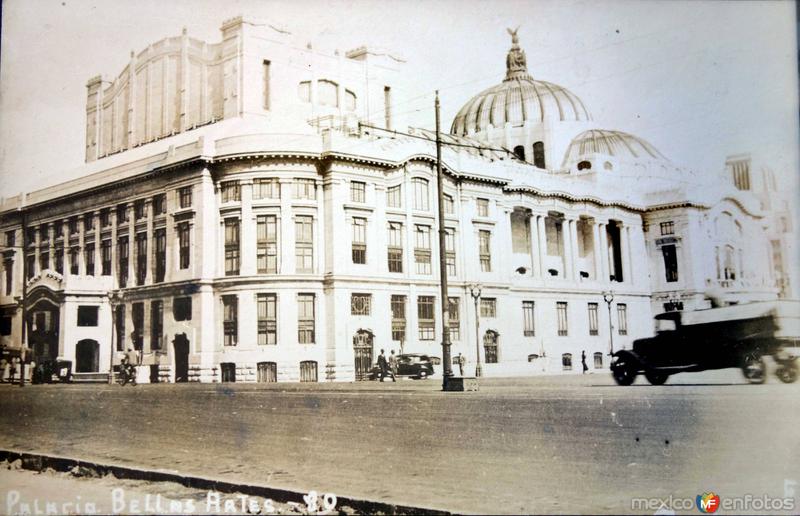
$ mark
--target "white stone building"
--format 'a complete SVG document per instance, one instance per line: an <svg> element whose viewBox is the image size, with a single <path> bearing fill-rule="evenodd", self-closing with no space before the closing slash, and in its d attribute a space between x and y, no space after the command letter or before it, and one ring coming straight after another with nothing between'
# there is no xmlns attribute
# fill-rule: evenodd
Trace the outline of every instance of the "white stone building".
<svg viewBox="0 0 800 516"><path fill-rule="evenodd" d="M237 18L222 24L222 41L212 45L183 35L163 40L132 56L129 65L110 83L96 77L87 84L86 162L72 181L5 200L0 209L4 274L0 277L1 345L18 349L25 339L37 360L60 357L72 360L78 373L103 373L127 346L142 351L142 381L349 381L361 378L382 349L441 356L441 332L435 150L432 131L404 128L394 114L404 62L387 53L361 48L343 54L293 46L286 32ZM591 369L607 368L611 333L615 350L651 333L654 312L707 306L705 294L710 288L729 303L797 295L786 259L792 255L787 205L780 203L768 169L755 169L748 156L732 157L721 180L677 167L646 141L622 131L600 129L579 97L559 85L532 79L515 34L503 82L467 101L444 138L445 216L452 352L464 354L471 374L479 352L485 376L520 375L580 370L583 352ZM478 335L472 286L481 284ZM380 128L358 124L380 112Z"/></svg>

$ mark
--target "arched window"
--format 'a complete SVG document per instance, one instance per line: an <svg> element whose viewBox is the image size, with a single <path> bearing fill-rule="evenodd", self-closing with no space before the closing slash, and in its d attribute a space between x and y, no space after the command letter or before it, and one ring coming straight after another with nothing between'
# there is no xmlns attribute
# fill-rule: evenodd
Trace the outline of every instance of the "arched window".
<svg viewBox="0 0 800 516"><path fill-rule="evenodd" d="M422 178L412 178L412 184L414 195L414 210L429 211L429 184L427 180Z"/></svg>
<svg viewBox="0 0 800 516"><path fill-rule="evenodd" d="M277 382L277 364L274 362L257 362L257 382L262 383L272 383Z"/></svg>
<svg viewBox="0 0 800 516"><path fill-rule="evenodd" d="M349 90L345 90L345 109L348 111L356 111L356 94Z"/></svg>
<svg viewBox="0 0 800 516"><path fill-rule="evenodd" d="M315 361L300 361L300 382L318 382L317 362Z"/></svg>
<svg viewBox="0 0 800 516"><path fill-rule="evenodd" d="M304 81L299 83L298 88L298 95L301 101L310 102L310 81Z"/></svg>
<svg viewBox="0 0 800 516"><path fill-rule="evenodd" d="M600 352L595 352L594 355L594 368L597 369L601 369L603 366L603 354Z"/></svg>
<svg viewBox="0 0 800 516"><path fill-rule="evenodd" d="M516 146L513 151L517 158L518 158L523 161L525 161L525 150L523 146Z"/></svg>
<svg viewBox="0 0 800 516"><path fill-rule="evenodd" d="M587 170L592 168L592 166L591 162L587 161L582 161L578 163L577 167L578 171L582 170L587 169Z"/></svg>
<svg viewBox="0 0 800 516"><path fill-rule="evenodd" d="M543 142L539 141L534 143L533 147L534 165L539 168L546 169L544 146Z"/></svg>
<svg viewBox="0 0 800 516"><path fill-rule="evenodd" d="M492 330L487 330L483 339L484 343L485 363L498 363L498 333Z"/></svg>
<svg viewBox="0 0 800 516"><path fill-rule="evenodd" d="M327 106L338 107L338 85L334 82L323 79L318 81L317 86L318 104Z"/></svg>
<svg viewBox="0 0 800 516"><path fill-rule="evenodd" d="M562 355L562 366L563 370L567 371L568 370L572 370L572 354L570 353L565 353L563 354Z"/></svg>

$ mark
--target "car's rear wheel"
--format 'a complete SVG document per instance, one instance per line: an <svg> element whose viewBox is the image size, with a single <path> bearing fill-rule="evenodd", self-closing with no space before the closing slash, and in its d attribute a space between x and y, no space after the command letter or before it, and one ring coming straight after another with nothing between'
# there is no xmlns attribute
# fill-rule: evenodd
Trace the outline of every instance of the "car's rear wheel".
<svg viewBox="0 0 800 516"><path fill-rule="evenodd" d="M670 375L662 372L652 371L648 371L644 374L649 383L653 385L663 385L667 380Z"/></svg>
<svg viewBox="0 0 800 516"><path fill-rule="evenodd" d="M611 368L613 377L617 384L621 386L629 386L634 382L638 373L636 365L631 360L631 359L625 356L618 356L615 362L612 363Z"/></svg>
<svg viewBox="0 0 800 516"><path fill-rule="evenodd" d="M776 376L784 383L793 383L797 380L798 376L798 366L796 361L791 361L793 362L783 364L778 367L776 371Z"/></svg>
<svg viewBox="0 0 800 516"><path fill-rule="evenodd" d="M766 380L766 364L762 356L758 353L753 352L744 357L742 369L744 375L748 382L754 384L763 384Z"/></svg>

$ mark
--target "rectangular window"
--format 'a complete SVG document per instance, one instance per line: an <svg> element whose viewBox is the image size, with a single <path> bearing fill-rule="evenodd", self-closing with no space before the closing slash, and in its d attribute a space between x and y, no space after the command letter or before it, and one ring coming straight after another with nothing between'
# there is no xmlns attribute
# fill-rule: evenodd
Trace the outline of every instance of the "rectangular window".
<svg viewBox="0 0 800 516"><path fill-rule="evenodd" d="M257 269L259 274L277 273L277 217L274 215L257 216Z"/></svg>
<svg viewBox="0 0 800 516"><path fill-rule="evenodd" d="M240 267L240 228L238 219L225 219L225 275L228 276L238 275Z"/></svg>
<svg viewBox="0 0 800 516"><path fill-rule="evenodd" d="M496 317L496 298L481 298L480 305L481 317L494 318Z"/></svg>
<svg viewBox="0 0 800 516"><path fill-rule="evenodd" d="M297 298L298 308L298 342L301 344L311 344L315 343L315 294L298 294Z"/></svg>
<svg viewBox="0 0 800 516"><path fill-rule="evenodd" d="M294 198L298 199L315 200L315 180L313 179L296 178L294 181Z"/></svg>
<svg viewBox="0 0 800 516"><path fill-rule="evenodd" d="M432 296L419 296L417 304L418 312L418 334L419 340L435 340L434 297Z"/></svg>
<svg viewBox="0 0 800 516"><path fill-rule="evenodd" d="M4 336L8 336L12 334L12 317L8 316L4 316L0 318L0 335Z"/></svg>
<svg viewBox="0 0 800 516"><path fill-rule="evenodd" d="M173 299L173 316L175 321L187 321L192 320L192 297L177 297Z"/></svg>
<svg viewBox="0 0 800 516"><path fill-rule="evenodd" d="M16 232L13 230L9 230L11 231L6 231L5 236L6 246L9 247L15 247L16 243L16 237L15 239Z"/></svg>
<svg viewBox="0 0 800 516"><path fill-rule="evenodd" d="M238 339L238 297L235 295L227 295L222 296L223 310L223 342L224 346L233 346L237 345Z"/></svg>
<svg viewBox="0 0 800 516"><path fill-rule="evenodd" d="M26 257L26 268L27 266L26 275L26 279L29 280L34 277L35 273L36 264L35 255L31 254ZM75 274L77 274L77 250L76 253L76 270Z"/></svg>
<svg viewBox="0 0 800 516"><path fill-rule="evenodd" d="M594 359L594 367L595 369L599 369L603 368L603 356L601 352L595 352L593 357Z"/></svg>
<svg viewBox="0 0 800 516"><path fill-rule="evenodd" d="M388 230L388 244L387 248L388 252L388 268L389 272L403 273L403 239L402 235L403 229L403 224L396 222L390 222Z"/></svg>
<svg viewBox="0 0 800 516"><path fill-rule="evenodd" d="M489 217L489 199L479 198L476 200L477 212L478 217Z"/></svg>
<svg viewBox="0 0 800 516"><path fill-rule="evenodd" d="M180 208L188 208L192 206L192 188L193 187L189 186L178 188L179 204Z"/></svg>
<svg viewBox="0 0 800 516"><path fill-rule="evenodd" d="M588 303L589 334L590 335L595 336L599 334L598 317L598 303Z"/></svg>
<svg viewBox="0 0 800 516"><path fill-rule="evenodd" d="M391 302L392 328L392 340L401 342L405 341L406 329L406 296L402 295L391 295Z"/></svg>
<svg viewBox="0 0 800 516"><path fill-rule="evenodd" d="M94 218L93 214L89 213L83 216L84 232L92 232L95 228Z"/></svg>
<svg viewBox="0 0 800 516"><path fill-rule="evenodd" d="M165 278L166 264L166 230L162 228L160 229L156 229L154 233L154 268L155 282L158 283L163 282Z"/></svg>
<svg viewBox="0 0 800 516"><path fill-rule="evenodd" d="M153 206L154 216L163 215L167 213L167 209L166 194L158 194L153 197Z"/></svg>
<svg viewBox="0 0 800 516"><path fill-rule="evenodd" d="M363 182L351 181L350 186L350 198L351 202L364 203L365 201L366 184Z"/></svg>
<svg viewBox="0 0 800 516"><path fill-rule="evenodd" d="M402 194L401 185L396 185L387 188L387 206L393 208L402 208Z"/></svg>
<svg viewBox="0 0 800 516"><path fill-rule="evenodd" d="M318 376L317 361L300 361L300 382L318 382Z"/></svg>
<svg viewBox="0 0 800 516"><path fill-rule="evenodd" d="M531 337L535 336L535 328L534 313L535 305L534 301L522 301L523 315L523 335L526 337Z"/></svg>
<svg viewBox="0 0 800 516"><path fill-rule="evenodd" d="M179 269L187 269L190 265L190 227L189 223L185 222L179 224L177 229L179 246Z"/></svg>
<svg viewBox="0 0 800 516"><path fill-rule="evenodd" d="M107 209L102 209L100 212L100 221L101 227L105 228L111 226L111 216L110 209L106 208Z"/></svg>
<svg viewBox="0 0 800 516"><path fill-rule="evenodd" d="M674 222L672 221L669 221L665 222L661 222L660 225L660 231L662 236L665 235L673 235L674 233Z"/></svg>
<svg viewBox="0 0 800 516"><path fill-rule="evenodd" d="M151 323L150 327L151 331L151 337L150 346L151 350L161 350L163 346L164 333L163 330L163 301L159 300L155 300L151 302Z"/></svg>
<svg viewBox="0 0 800 516"><path fill-rule="evenodd" d="M115 323L116 351L125 351L125 341L126 337L125 332L125 304L120 304L115 307Z"/></svg>
<svg viewBox="0 0 800 516"><path fill-rule="evenodd" d="M479 230L479 255L481 270L483 272L491 272L491 232L486 230Z"/></svg>
<svg viewBox="0 0 800 516"><path fill-rule="evenodd" d="M568 334L567 306L567 302L556 302L557 314L557 321L558 325L557 330L559 336L567 336Z"/></svg>
<svg viewBox="0 0 800 516"><path fill-rule="evenodd" d="M626 304L620 304L617 304L618 326L618 331L619 335L627 335L627 308Z"/></svg>
<svg viewBox="0 0 800 516"><path fill-rule="evenodd" d="M270 109L270 70L271 62L268 60L263 60L262 65L263 94L263 109L268 110Z"/></svg>
<svg viewBox="0 0 800 516"><path fill-rule="evenodd" d="M277 364L274 362L257 362L257 383L272 383L277 382Z"/></svg>
<svg viewBox="0 0 800 516"><path fill-rule="evenodd" d="M427 180L420 178L412 178L412 185L414 194L413 205L414 210L425 211L429 211L429 184Z"/></svg>
<svg viewBox="0 0 800 516"><path fill-rule="evenodd" d="M129 219L128 214L128 209L127 205L118 205L116 209L117 213L117 224L120 225L128 222Z"/></svg>
<svg viewBox="0 0 800 516"><path fill-rule="evenodd" d="M98 326L98 320L99 306L81 306L78 306L77 315L77 326L82 327L94 327Z"/></svg>
<svg viewBox="0 0 800 516"><path fill-rule="evenodd" d="M455 239L455 230L451 229L446 229L445 236L445 256L447 272L447 276L456 276L457 271L456 266Z"/></svg>
<svg viewBox="0 0 800 516"><path fill-rule="evenodd" d="M678 281L678 266L676 249L676 245L664 245L661 249L664 262L666 282L674 282Z"/></svg>
<svg viewBox="0 0 800 516"><path fill-rule="evenodd" d="M570 353L565 353L563 354L562 355L562 369L566 371L572 370L572 354Z"/></svg>
<svg viewBox="0 0 800 516"><path fill-rule="evenodd" d="M454 214L454 201L453 197L447 194L442 195L444 199L443 206L445 214Z"/></svg>
<svg viewBox="0 0 800 516"><path fill-rule="evenodd" d="M744 159L731 162L729 162L732 168L734 184L738 190L750 190L750 159Z"/></svg>
<svg viewBox="0 0 800 516"><path fill-rule="evenodd" d="M59 220L54 223L54 238L57 239L59 238L63 238L63 222Z"/></svg>
<svg viewBox="0 0 800 516"><path fill-rule="evenodd" d="M144 335L144 303L140 302L132 303L132 317L133 331L132 340L134 349L140 351L143 349Z"/></svg>
<svg viewBox="0 0 800 516"><path fill-rule="evenodd" d="M136 236L136 275L137 285L144 285L146 277L147 243L147 233L138 233Z"/></svg>
<svg viewBox="0 0 800 516"><path fill-rule="evenodd" d="M146 217L145 200L139 200L134 202L134 212L135 220L141 220Z"/></svg>
<svg viewBox="0 0 800 516"><path fill-rule="evenodd" d="M221 191L222 203L235 202L239 202L241 199L241 195L240 186L238 181L229 181L221 184Z"/></svg>
<svg viewBox="0 0 800 516"><path fill-rule="evenodd" d="M297 216L295 219L296 260L296 272L303 273L309 273L313 272L313 217L309 216Z"/></svg>
<svg viewBox="0 0 800 516"><path fill-rule="evenodd" d="M449 337L451 342L456 342L460 341L460 308L459 298L455 297L448 297L448 323Z"/></svg>
<svg viewBox="0 0 800 516"><path fill-rule="evenodd" d="M428 275L431 274L431 259L430 226L415 225L415 253L416 273Z"/></svg>
<svg viewBox="0 0 800 516"><path fill-rule="evenodd" d="M277 344L277 296L274 294L258 294L257 299L258 333L258 345L273 345Z"/></svg>
<svg viewBox="0 0 800 516"><path fill-rule="evenodd" d="M253 187L253 198L257 200L266 199L280 199L280 184L278 178L266 178L264 179L255 179Z"/></svg>
<svg viewBox="0 0 800 516"><path fill-rule="evenodd" d="M352 293L351 296L351 315L362 315L369 316L371 312L371 294L366 294Z"/></svg>
<svg viewBox="0 0 800 516"><path fill-rule="evenodd" d="M125 288L127 284L129 265L129 245L127 236L118 237L118 246L117 250L118 256L118 283L121 288Z"/></svg>
<svg viewBox="0 0 800 516"><path fill-rule="evenodd" d="M50 268L50 256L48 251L41 251L39 257L39 262L40 268L38 270L43 271Z"/></svg>
<svg viewBox="0 0 800 516"><path fill-rule="evenodd" d="M78 232L78 221L77 217L72 217L69 221L69 231L71 235L76 235Z"/></svg>
<svg viewBox="0 0 800 516"><path fill-rule="evenodd" d="M93 276L95 273L95 246L92 242L85 245L84 252L84 257L86 268L86 275Z"/></svg>
<svg viewBox="0 0 800 516"><path fill-rule="evenodd" d="M231 362L220 363L221 383L236 383L236 364Z"/></svg>
<svg viewBox="0 0 800 516"><path fill-rule="evenodd" d="M112 259L111 254L112 256L111 240L103 240L101 243L101 274L104 276L111 276Z"/></svg>
<svg viewBox="0 0 800 516"><path fill-rule="evenodd" d="M366 224L367 222L365 218L353 218L352 227L352 262L355 264L366 264Z"/></svg>
<svg viewBox="0 0 800 516"><path fill-rule="evenodd" d="M70 249L69 253L70 265L70 274L75 275L79 274L79 250L75 247ZM32 269L30 263L28 266L28 275L32 277Z"/></svg>
<svg viewBox="0 0 800 516"><path fill-rule="evenodd" d="M5 282L5 295L11 295L13 288L13 260L4 260Z"/></svg>
<svg viewBox="0 0 800 516"><path fill-rule="evenodd" d="M36 229L34 228L28 228L26 232L25 241L27 246L29 247L34 245L36 241Z"/></svg>

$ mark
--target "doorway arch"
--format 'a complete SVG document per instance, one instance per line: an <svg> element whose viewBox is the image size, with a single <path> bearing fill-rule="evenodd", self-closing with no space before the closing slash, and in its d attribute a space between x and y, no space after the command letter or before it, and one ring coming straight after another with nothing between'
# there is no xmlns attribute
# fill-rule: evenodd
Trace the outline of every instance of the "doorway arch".
<svg viewBox="0 0 800 516"><path fill-rule="evenodd" d="M77 373L92 372L99 372L99 344L96 340L90 339L83 339L76 344L76 366L75 370Z"/></svg>
<svg viewBox="0 0 800 516"><path fill-rule="evenodd" d="M355 379L359 381L367 379L372 366L373 358L373 353L374 335L372 331L367 329L359 329L353 337L353 343L355 362Z"/></svg>
<svg viewBox="0 0 800 516"><path fill-rule="evenodd" d="M176 334L173 341L175 366L174 373L175 373L174 378L175 383L179 383L188 382L189 362L189 354L190 350L189 341L185 333Z"/></svg>
<svg viewBox="0 0 800 516"><path fill-rule="evenodd" d="M499 333L493 330L487 330L483 338L484 344L485 363L489 364L498 362L498 343Z"/></svg>

